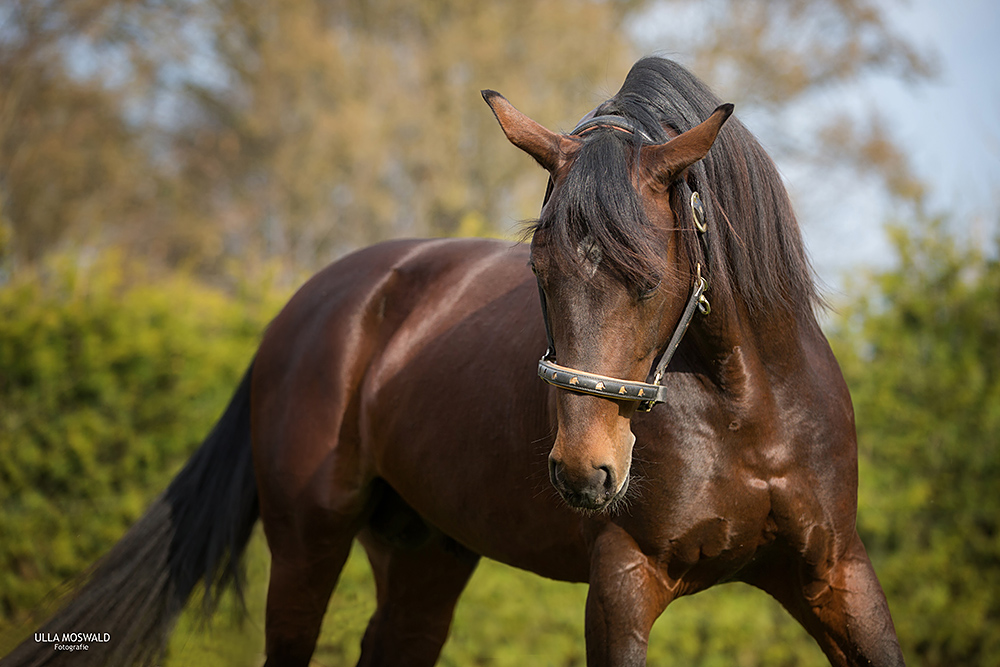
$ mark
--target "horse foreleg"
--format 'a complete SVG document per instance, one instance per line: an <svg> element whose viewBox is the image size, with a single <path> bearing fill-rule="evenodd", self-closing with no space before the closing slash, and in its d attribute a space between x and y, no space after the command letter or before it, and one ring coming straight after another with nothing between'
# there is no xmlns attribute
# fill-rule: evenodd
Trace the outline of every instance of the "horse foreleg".
<svg viewBox="0 0 1000 667"><path fill-rule="evenodd" d="M586 607L586 642L588 667L645 665L649 634L653 624L673 597L670 584L628 534L618 526L610 523L597 538L591 557L590 583Z"/></svg>
<svg viewBox="0 0 1000 667"><path fill-rule="evenodd" d="M855 666L896 667L905 664L884 594L860 538L854 533L847 548L828 570L820 572L798 559L772 566L769 570L747 581L771 594L790 612L817 641L834 666Z"/></svg>
<svg viewBox="0 0 1000 667"><path fill-rule="evenodd" d="M415 547L396 547L365 531L360 537L369 555L377 586L378 606L364 635L359 666L370 667L381 665L416 667L434 665L448 636L455 606L480 557L443 535L435 534L425 544Z"/></svg>

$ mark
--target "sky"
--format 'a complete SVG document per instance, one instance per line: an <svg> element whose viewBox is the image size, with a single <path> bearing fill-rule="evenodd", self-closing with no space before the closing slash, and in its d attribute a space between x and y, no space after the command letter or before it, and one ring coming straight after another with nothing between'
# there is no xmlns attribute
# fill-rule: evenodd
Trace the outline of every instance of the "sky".
<svg viewBox="0 0 1000 667"><path fill-rule="evenodd" d="M930 187L925 209L932 215L948 214L955 232L988 243L1000 234L1000 103L1000 0L879 0L875 3L885 14L886 22L899 36L936 60L938 75L931 81L914 85L882 75L822 91L808 105L804 104L782 119L783 127L810 126L811 116L827 112L826 106L862 111L876 109L917 173ZM878 186L855 174L828 172L792 163L771 151L790 190L806 244L823 289L834 302L843 295L850 276L872 269L891 267L895 257L885 231L887 222L912 213L899 211ZM685 13L668 3L634 28L640 42L670 44L670 29L688 33L709 21L713 5L690 5ZM737 108L736 113L768 149L767 110ZM687 62L683 53L665 52L666 56Z"/></svg>
<svg viewBox="0 0 1000 667"><path fill-rule="evenodd" d="M907 151L916 173L930 185L928 212L950 216L954 230L979 242L988 243L1000 232L1000 60L1000 3L995 0L912 0L908 3L892 4L892 22L900 34L937 52L940 70L935 80L915 87L887 78L873 78L859 91L890 120L895 137ZM894 214L886 202L852 203L858 209L852 214L843 210L831 216L831 229L812 219L803 225L803 232L821 280L836 293L840 290L846 275L872 267L891 266L892 252L884 233L884 222Z"/></svg>
<svg viewBox="0 0 1000 667"><path fill-rule="evenodd" d="M899 26L920 43L929 43L940 52L942 70L938 81L908 91L893 82L887 82L885 103L898 116L898 135L908 145L915 166L934 186L935 204L955 207L956 213L976 215L997 204L1000 197L1000 24L1000 4L994 0L919 0L899 13Z"/></svg>

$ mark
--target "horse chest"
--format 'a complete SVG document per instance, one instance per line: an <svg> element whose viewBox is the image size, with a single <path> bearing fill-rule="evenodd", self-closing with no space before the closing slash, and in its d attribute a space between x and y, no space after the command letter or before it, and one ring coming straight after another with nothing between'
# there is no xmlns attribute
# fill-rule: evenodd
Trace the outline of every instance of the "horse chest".
<svg viewBox="0 0 1000 667"><path fill-rule="evenodd" d="M687 582L697 590L729 577L753 558L758 549L770 542L774 537L773 523L770 519L770 490L765 481L749 476L732 477L705 471L689 470L687 477L679 479L673 487L646 487L642 500L633 506L630 515L616 520L636 541L640 548L671 580Z"/></svg>

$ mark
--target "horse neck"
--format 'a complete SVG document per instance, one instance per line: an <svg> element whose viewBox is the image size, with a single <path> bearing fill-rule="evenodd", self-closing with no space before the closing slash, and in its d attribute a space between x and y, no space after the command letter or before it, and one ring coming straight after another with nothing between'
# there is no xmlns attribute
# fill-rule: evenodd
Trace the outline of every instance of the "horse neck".
<svg viewBox="0 0 1000 667"><path fill-rule="evenodd" d="M801 369L805 362L803 342L806 338L821 334L815 322L803 322L801 317L786 311L777 311L752 317L746 305L738 301L730 294L713 295L709 292L712 308L710 315L698 317L691 327L692 344L699 361L699 367L719 390L719 395L738 404L749 408L766 399L775 383Z"/></svg>

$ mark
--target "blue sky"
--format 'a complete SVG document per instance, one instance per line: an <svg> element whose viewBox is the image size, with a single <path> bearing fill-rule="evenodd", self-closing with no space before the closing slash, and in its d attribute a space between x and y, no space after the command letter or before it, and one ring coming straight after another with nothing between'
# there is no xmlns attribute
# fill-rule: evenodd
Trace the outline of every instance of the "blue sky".
<svg viewBox="0 0 1000 667"><path fill-rule="evenodd" d="M932 204L966 215L983 215L1000 203L1000 50L1000 4L994 0L917 0L899 13L899 26L909 35L936 48L940 52L942 69L939 79L914 90L887 83L886 103L899 118L898 136L909 148L915 167L933 186Z"/></svg>
<svg viewBox="0 0 1000 667"><path fill-rule="evenodd" d="M936 56L939 71L935 80L917 85L882 76L818 91L811 102L792 108L792 114L769 119L767 110L737 108L737 113L768 149L775 120L784 133L809 132L812 117L839 108L866 114L864 110L875 109L910 160L915 172L929 185L928 213L947 213L958 233L991 242L1000 230L1000 113L1000 0L876 0L892 30L918 48ZM796 164L772 150L792 195L813 264L835 303L848 276L876 267L890 266L894 254L884 232L886 222L912 215L893 206L878 186L862 175ZM634 27L641 43L670 45L674 30L686 34L706 24L718 7L708 2L683 6L665 5ZM686 62L684 53L666 51L664 55Z"/></svg>
<svg viewBox="0 0 1000 667"><path fill-rule="evenodd" d="M903 35L938 52L940 72L934 81L914 87L886 78L874 78L857 92L889 119L896 138L908 153L915 171L930 184L929 212L948 214L956 232L987 243L996 239L1000 226L1000 56L1000 3L995 0L912 0L908 3L889 3L893 25ZM804 220L804 233L821 279L836 289L841 285L845 274L888 263L892 254L883 234L883 222L894 215L892 209L884 203L865 205L850 220L836 220L834 229L824 228L818 220Z"/></svg>

